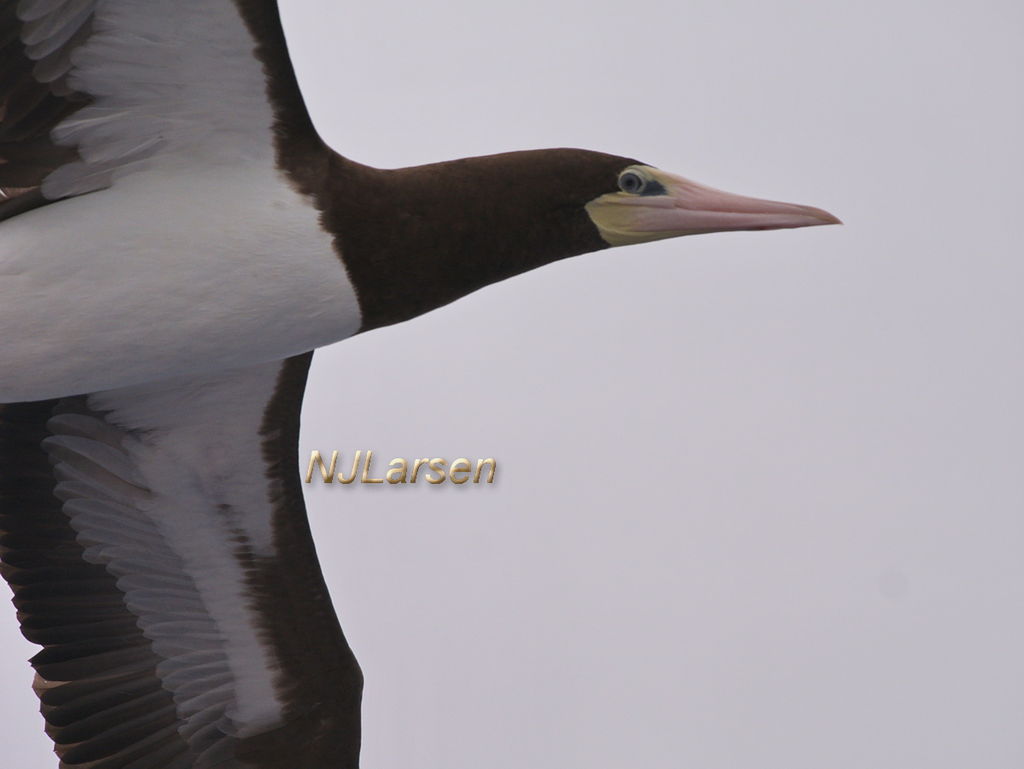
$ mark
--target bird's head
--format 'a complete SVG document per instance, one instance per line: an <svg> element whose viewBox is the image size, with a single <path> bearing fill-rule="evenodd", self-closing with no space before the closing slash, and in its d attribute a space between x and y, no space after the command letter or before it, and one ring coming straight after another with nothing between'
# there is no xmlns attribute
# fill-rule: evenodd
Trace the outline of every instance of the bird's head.
<svg viewBox="0 0 1024 769"><path fill-rule="evenodd" d="M740 196L708 187L632 159L573 148L508 153L386 171L346 163L336 173L335 200L327 215L360 298L365 330L412 318L487 285L563 258L601 249L700 233L791 228L840 223L837 218L818 208Z"/></svg>
<svg viewBox="0 0 1024 769"><path fill-rule="evenodd" d="M682 177L641 163L630 162L617 172L615 188L592 199L584 207L590 219L604 241L612 247L687 235L727 231L784 229L840 223L839 219L824 210L808 206L759 199L729 193L702 185Z"/></svg>

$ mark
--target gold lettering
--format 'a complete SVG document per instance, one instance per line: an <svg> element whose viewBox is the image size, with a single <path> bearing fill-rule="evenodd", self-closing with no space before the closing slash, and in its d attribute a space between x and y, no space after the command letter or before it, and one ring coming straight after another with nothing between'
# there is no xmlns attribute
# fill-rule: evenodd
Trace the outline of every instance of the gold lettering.
<svg viewBox="0 0 1024 769"><path fill-rule="evenodd" d="M395 458L389 464L389 468L386 474L387 481L392 484L402 483L406 483L408 464L404 458Z"/></svg>
<svg viewBox="0 0 1024 769"><path fill-rule="evenodd" d="M473 483L480 483L481 472L484 465L489 465L487 483L493 483L496 469L496 460L493 458L489 458L485 459L477 460L476 471Z"/></svg>
<svg viewBox="0 0 1024 769"><path fill-rule="evenodd" d="M362 454L362 450L356 450L352 465L351 474L347 479L340 470L337 475L338 481L343 484L350 484L355 481L358 467Z"/></svg>
<svg viewBox="0 0 1024 769"><path fill-rule="evenodd" d="M362 483L384 483L384 478L368 478L373 456L373 450L368 450L367 452L361 479Z"/></svg>
<svg viewBox="0 0 1024 769"><path fill-rule="evenodd" d="M457 484L461 484L465 483L469 480L469 476L471 469L471 465L468 459L464 458L458 458L451 463L449 477L452 483ZM456 478L456 472L467 474L464 477Z"/></svg>
<svg viewBox="0 0 1024 769"><path fill-rule="evenodd" d="M319 450L312 450L305 475L305 483L312 483L314 472L317 468L324 483L333 483L336 478L340 484L349 485L359 479L362 483L381 484L386 481L390 484L417 483L419 476L419 470L425 466L429 469L424 473L428 483L436 485L441 484L447 479L459 486L470 481L470 474L474 484L494 482L497 466L496 458L477 459L474 473L472 461L464 457L455 458L446 472L447 461L441 457L412 459L411 478L409 474L410 460L400 457L390 460L384 478L372 477L373 450L357 450L354 455L349 474L337 467L343 455L338 451L332 451L329 465ZM485 466L487 470L486 480L482 481Z"/></svg>
<svg viewBox="0 0 1024 769"><path fill-rule="evenodd" d="M438 476L433 476L429 471L426 475L427 481L432 484L439 484L444 482L445 478L445 473L444 466L448 463L442 458L435 457L429 461L429 467L440 475Z"/></svg>
<svg viewBox="0 0 1024 769"><path fill-rule="evenodd" d="M338 451L333 451L329 471L326 466L320 452L313 449L305 478L306 484L311 483L315 465L319 465L321 475L324 483L333 483L338 455Z"/></svg>
<svg viewBox="0 0 1024 769"><path fill-rule="evenodd" d="M417 482L417 477L420 467L425 464L428 464L430 460L427 458L423 458L421 459L416 459L414 462L412 476L410 480L411 484Z"/></svg>

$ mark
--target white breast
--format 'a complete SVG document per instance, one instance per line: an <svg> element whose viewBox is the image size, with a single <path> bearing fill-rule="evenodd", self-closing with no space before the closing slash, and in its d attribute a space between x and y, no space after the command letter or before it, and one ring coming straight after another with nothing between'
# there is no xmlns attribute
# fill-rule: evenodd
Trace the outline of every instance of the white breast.
<svg viewBox="0 0 1024 769"><path fill-rule="evenodd" d="M125 386L171 375L201 372L283 358L350 336L361 325L357 299L329 235L321 229L312 202L292 189L267 158L227 166L186 164L174 156L151 160L146 172L126 176L109 189L53 204L6 221L0 229L0 354L4 374L0 383L0 402L33 400Z"/></svg>

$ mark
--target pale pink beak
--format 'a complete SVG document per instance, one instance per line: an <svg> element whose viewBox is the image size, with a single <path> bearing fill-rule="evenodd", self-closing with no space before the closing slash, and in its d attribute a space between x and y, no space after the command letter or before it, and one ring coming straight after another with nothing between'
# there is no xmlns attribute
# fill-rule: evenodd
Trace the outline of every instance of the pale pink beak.
<svg viewBox="0 0 1024 769"><path fill-rule="evenodd" d="M743 230L767 230L804 227L831 224L842 224L838 218L824 210L809 206L765 200L738 195L711 188L672 174L658 171L658 179L666 188L668 195L632 198L640 207L632 215L633 229L637 232L687 234Z"/></svg>
<svg viewBox="0 0 1024 769"><path fill-rule="evenodd" d="M705 186L676 175L649 167L637 167L636 173L662 188L646 194L606 194L588 203L586 209L602 237L609 245L617 246L694 234L743 230L768 230L842 223L838 218L820 208L741 196Z"/></svg>

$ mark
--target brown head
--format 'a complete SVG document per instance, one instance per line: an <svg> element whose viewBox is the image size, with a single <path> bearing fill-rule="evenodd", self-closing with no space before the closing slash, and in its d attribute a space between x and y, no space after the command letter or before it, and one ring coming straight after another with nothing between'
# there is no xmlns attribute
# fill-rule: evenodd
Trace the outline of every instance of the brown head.
<svg viewBox="0 0 1024 769"><path fill-rule="evenodd" d="M373 169L334 155L331 160L327 195L323 201L324 223L333 234L360 299L364 331L406 320L443 305L480 288L556 260L609 247L706 232L791 228L836 223L840 220L820 209L743 197L711 189L628 158L573 148L507 153L394 170Z"/></svg>

